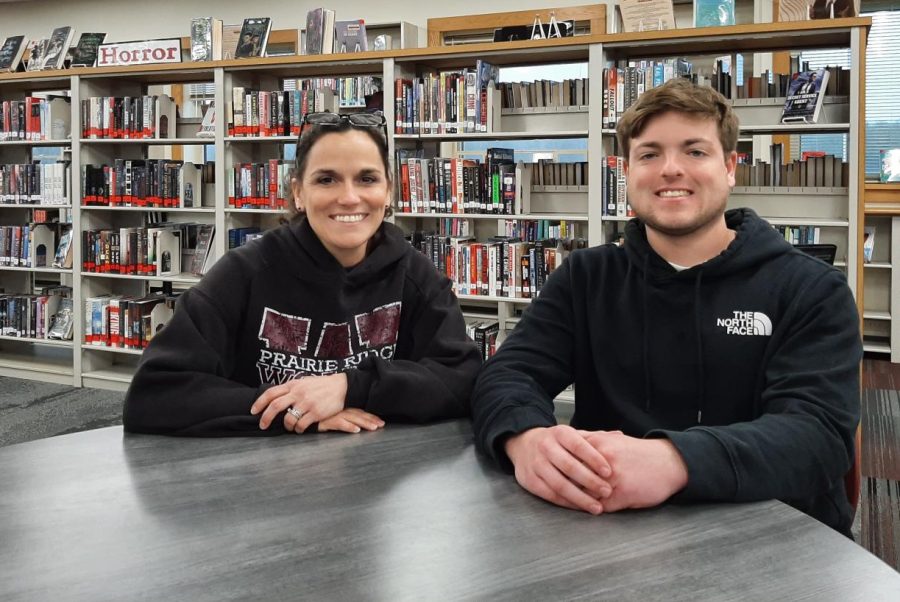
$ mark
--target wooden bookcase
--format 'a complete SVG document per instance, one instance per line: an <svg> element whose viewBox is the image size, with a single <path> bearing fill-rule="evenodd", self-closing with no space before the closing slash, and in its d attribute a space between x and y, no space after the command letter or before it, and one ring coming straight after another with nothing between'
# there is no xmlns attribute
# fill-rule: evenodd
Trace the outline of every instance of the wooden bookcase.
<svg viewBox="0 0 900 602"><path fill-rule="evenodd" d="M473 67L478 57L502 66L586 63L590 81L599 83L606 61L681 56L712 56L737 52L760 53L818 48L850 48L852 59L852 90L840 120L811 126L779 125L780 108L777 104L741 133L745 136L836 131L849 136L850 183L846 188L825 190L736 190L732 202L756 207L763 216L782 223L819 224L838 248L838 258L855 292L861 285L862 180L864 56L868 19L841 19L803 23L782 23L625 34L600 34L560 39L396 50L343 55L270 57L260 59L0 75L0 101L43 90L65 90L72 98L72 139L58 142L71 152L73 181L72 220L76 234L91 228L145 224L148 210L81 207L80 166L120 157L143 158L189 146L212 144L217 159L215 192L200 208L165 211L168 219L216 224L215 248L220 255L226 253L226 230L249 224L265 228L277 222L277 213L227 207L226 167L234 162L277 158L294 139L237 139L227 135L226 108L233 85L277 89L285 79L347 75L381 75L389 131L394 132L394 79L425 69ZM0 374L90 386L123 389L128 383L141 352L83 345L85 298L106 293L137 294L166 281L183 288L196 281L191 275L163 278L85 274L81 268L81 239L77 235L73 270L53 276L73 286L76 318L74 344L0 338ZM213 83L217 105L215 138L198 140L191 131L180 131L173 142L83 140L80 136L80 99L98 95L130 95L192 83ZM589 185L562 197L541 190L532 198L546 197L527 218L562 217L585 224L590 245L605 243L614 228L621 228L621 219L604 217L600 205L602 176L599 158L614 152L614 131L601 128L602 87L591 84L587 111L566 115L503 115L501 132L493 137L511 146L518 140L573 136L587 139ZM513 327L529 300L472 296L460 298L466 313L498 319L503 330ZM391 135L390 152L404 145L420 146L433 154L466 139L492 139L490 134L434 136ZM0 278L6 291L32 288L36 270L0 269ZM0 164L28 161L36 144L0 142ZM463 216L474 221L477 235L497 234L498 224L509 216ZM0 204L0 225L28 220L29 207ZM396 215L396 222L405 229L425 228L434 215Z"/></svg>
<svg viewBox="0 0 900 602"><path fill-rule="evenodd" d="M866 185L865 226L874 228L874 245L871 263L863 263L864 277L863 344L867 352L882 354L893 363L900 363L900 185L870 183Z"/></svg>

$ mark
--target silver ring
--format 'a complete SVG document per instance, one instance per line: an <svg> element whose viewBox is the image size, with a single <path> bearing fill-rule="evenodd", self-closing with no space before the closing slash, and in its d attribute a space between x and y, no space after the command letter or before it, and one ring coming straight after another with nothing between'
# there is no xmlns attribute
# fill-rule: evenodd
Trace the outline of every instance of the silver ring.
<svg viewBox="0 0 900 602"><path fill-rule="evenodd" d="M303 412L293 407L289 407L286 411L298 420L302 417L303 413Z"/></svg>

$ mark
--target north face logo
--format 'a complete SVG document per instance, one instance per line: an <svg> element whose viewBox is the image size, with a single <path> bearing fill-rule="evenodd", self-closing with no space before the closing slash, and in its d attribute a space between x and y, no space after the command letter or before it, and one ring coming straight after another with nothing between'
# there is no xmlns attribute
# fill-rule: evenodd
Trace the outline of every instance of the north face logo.
<svg viewBox="0 0 900 602"><path fill-rule="evenodd" d="M772 332L772 323L769 317L763 313L750 311L735 311L732 318L717 318L716 327L725 328L726 334L750 336L771 336Z"/></svg>

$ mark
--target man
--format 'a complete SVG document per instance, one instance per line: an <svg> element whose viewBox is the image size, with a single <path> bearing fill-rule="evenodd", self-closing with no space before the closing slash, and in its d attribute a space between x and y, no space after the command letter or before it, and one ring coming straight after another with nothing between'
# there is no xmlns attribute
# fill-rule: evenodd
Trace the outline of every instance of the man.
<svg viewBox="0 0 900 602"><path fill-rule="evenodd" d="M508 470L514 468L518 482L531 493L559 505L596 514L675 501L752 501L779 498L849 536L851 513L842 478L851 466L859 414L859 362L862 354L855 303L841 272L796 250L750 209L724 211L735 173L738 122L725 98L711 89L678 78L643 94L616 126L619 145L627 158L628 196L637 218L627 224L624 247L606 245L573 253L550 278L513 333L479 375L473 395L474 427L479 448ZM572 426L555 425L552 399L574 380L576 400Z"/></svg>

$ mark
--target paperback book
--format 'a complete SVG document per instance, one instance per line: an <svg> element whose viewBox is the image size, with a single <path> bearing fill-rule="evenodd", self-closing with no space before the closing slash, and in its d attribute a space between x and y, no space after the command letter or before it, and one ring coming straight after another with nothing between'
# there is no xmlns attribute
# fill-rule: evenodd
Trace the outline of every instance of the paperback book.
<svg viewBox="0 0 900 602"><path fill-rule="evenodd" d="M900 182L900 147L893 149L884 149L880 150L880 182L886 183L891 182Z"/></svg>
<svg viewBox="0 0 900 602"><path fill-rule="evenodd" d="M781 120L782 123L816 123L819 117L829 77L829 71L824 68L815 71L804 71L792 74Z"/></svg>
<svg viewBox="0 0 900 602"><path fill-rule="evenodd" d="M342 53L347 53L367 51L368 49L366 34L366 27L363 19L354 19L356 20L336 21L335 24L336 44L337 52Z"/></svg>
<svg viewBox="0 0 900 602"><path fill-rule="evenodd" d="M30 54L28 59L26 71L38 71L42 69L44 64L44 59L49 43L49 38L43 38L31 42Z"/></svg>
<svg viewBox="0 0 900 602"><path fill-rule="evenodd" d="M676 29L672 0L619 0L619 7L625 32L667 30Z"/></svg>
<svg viewBox="0 0 900 602"><path fill-rule="evenodd" d="M14 72L18 69L25 51L28 45L28 40L27 36L21 35L7 37L0 49L0 72L5 71Z"/></svg>
<svg viewBox="0 0 900 602"><path fill-rule="evenodd" d="M248 58L265 56L265 51L272 24L270 18L265 17L263 18L248 18L244 20L235 54L235 58Z"/></svg>
<svg viewBox="0 0 900 602"><path fill-rule="evenodd" d="M43 59L43 69L60 69L64 68L66 56L74 38L75 30L70 26L55 28L51 34Z"/></svg>
<svg viewBox="0 0 900 602"><path fill-rule="evenodd" d="M93 67L97 59L99 46L105 42L106 33L82 33L73 51L71 67Z"/></svg>

